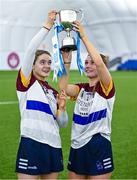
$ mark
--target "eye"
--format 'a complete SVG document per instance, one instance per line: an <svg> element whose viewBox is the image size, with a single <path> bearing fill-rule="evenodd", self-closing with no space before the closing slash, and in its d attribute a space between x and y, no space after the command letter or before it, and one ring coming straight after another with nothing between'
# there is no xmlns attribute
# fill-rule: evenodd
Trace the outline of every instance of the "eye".
<svg viewBox="0 0 137 180"><path fill-rule="evenodd" d="M91 64L94 64L93 60L92 62L91 60Z"/></svg>
<svg viewBox="0 0 137 180"><path fill-rule="evenodd" d="M48 64L49 66L52 62L50 59L48 62Z"/></svg>
<svg viewBox="0 0 137 180"><path fill-rule="evenodd" d="M41 60L40 63L41 64L45 64L45 60Z"/></svg>
<svg viewBox="0 0 137 180"><path fill-rule="evenodd" d="M88 61L85 61L85 65L89 64L88 63Z"/></svg>

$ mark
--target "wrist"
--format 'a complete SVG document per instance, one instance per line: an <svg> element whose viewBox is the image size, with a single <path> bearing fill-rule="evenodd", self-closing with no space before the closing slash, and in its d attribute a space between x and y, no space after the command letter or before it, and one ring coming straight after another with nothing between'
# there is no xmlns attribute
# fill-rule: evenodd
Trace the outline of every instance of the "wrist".
<svg viewBox="0 0 137 180"><path fill-rule="evenodd" d="M65 64L71 64L71 61L67 61L65 62L63 63Z"/></svg>
<svg viewBox="0 0 137 180"><path fill-rule="evenodd" d="M48 22L44 24L45 27L49 29L51 29L53 25L53 23L50 23Z"/></svg>
<svg viewBox="0 0 137 180"><path fill-rule="evenodd" d="M64 107L59 107L58 112L62 112L66 111L66 108Z"/></svg>
<svg viewBox="0 0 137 180"><path fill-rule="evenodd" d="M42 27L48 31L50 31L50 28L46 27L48 26L44 26Z"/></svg>

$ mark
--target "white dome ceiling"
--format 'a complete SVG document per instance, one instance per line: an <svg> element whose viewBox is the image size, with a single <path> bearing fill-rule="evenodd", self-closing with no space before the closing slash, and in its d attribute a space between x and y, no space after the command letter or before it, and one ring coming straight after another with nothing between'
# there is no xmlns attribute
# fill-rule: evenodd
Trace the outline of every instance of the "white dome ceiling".
<svg viewBox="0 0 137 180"><path fill-rule="evenodd" d="M82 8L84 12L83 24L90 39L100 52L108 54L113 58L126 55L131 56L137 56L137 0L73 0L0 0L0 27L1 25L0 32L1 40L0 46L0 50L6 52L13 50L23 53L28 43L34 35L38 30L46 18L49 10L54 9L58 10L65 9L78 9ZM49 50L51 47L51 41L52 31L46 42L46 46Z"/></svg>

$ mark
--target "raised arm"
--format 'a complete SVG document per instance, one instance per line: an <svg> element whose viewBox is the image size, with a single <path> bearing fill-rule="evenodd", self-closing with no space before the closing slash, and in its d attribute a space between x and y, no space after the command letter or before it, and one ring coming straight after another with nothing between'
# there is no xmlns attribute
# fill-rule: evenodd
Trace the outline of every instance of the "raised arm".
<svg viewBox="0 0 137 180"><path fill-rule="evenodd" d="M48 17L44 24L44 25L40 30L33 38L30 42L25 52L25 53L22 66L21 68L21 72L22 72L26 79L26 80L30 78L29 77L32 71L32 68L35 56L35 53L37 49L40 45L41 43L47 35L49 31L52 27L56 16L56 11L52 10L54 11L52 11L48 13Z"/></svg>
<svg viewBox="0 0 137 180"><path fill-rule="evenodd" d="M76 21L73 24L73 25L76 29L76 31L78 31L80 33L81 39L83 42L89 54L92 58L97 68L98 73L100 80L102 83L105 89L107 90L110 84L112 78L111 77L110 73L108 69L104 63L101 57L99 52L97 50L89 40L85 32L83 27L80 22Z"/></svg>
<svg viewBox="0 0 137 180"><path fill-rule="evenodd" d="M65 90L65 91L68 96L75 97L77 96L79 91L79 87L77 85L69 84L70 68L72 57L72 51L63 51L62 54L64 63L67 73L67 74L62 76L62 77L59 78L59 85L58 83L60 90Z"/></svg>

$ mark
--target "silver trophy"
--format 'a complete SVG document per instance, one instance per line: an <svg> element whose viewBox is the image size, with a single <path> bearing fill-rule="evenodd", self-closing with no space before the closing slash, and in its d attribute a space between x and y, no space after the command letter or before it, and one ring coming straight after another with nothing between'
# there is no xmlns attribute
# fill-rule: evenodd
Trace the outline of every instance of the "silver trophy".
<svg viewBox="0 0 137 180"><path fill-rule="evenodd" d="M76 21L77 20L82 21L83 17L83 12L80 8L80 10L75 10L70 9L66 10L60 10L59 13L59 20L61 24L62 24L64 28L67 33L67 36L63 39L62 43L62 47L60 48L62 51L65 50L73 50L73 51L77 50L76 42L74 37L71 37L70 33L73 29L72 22Z"/></svg>

